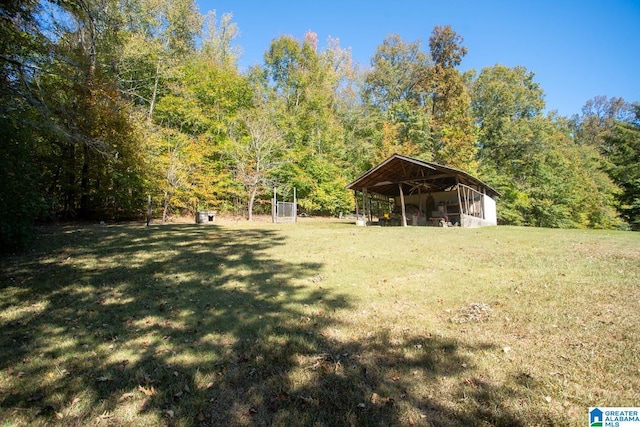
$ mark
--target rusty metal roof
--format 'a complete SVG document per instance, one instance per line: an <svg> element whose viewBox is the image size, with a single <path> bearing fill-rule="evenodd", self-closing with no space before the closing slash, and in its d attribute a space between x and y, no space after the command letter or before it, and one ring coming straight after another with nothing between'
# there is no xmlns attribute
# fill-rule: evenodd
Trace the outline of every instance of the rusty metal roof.
<svg viewBox="0 0 640 427"><path fill-rule="evenodd" d="M497 191L477 178L463 171L433 163L397 154L395 154L368 171L346 186L347 189L370 192L389 197L397 197L400 193L400 185L404 195L414 193L419 189L423 192L437 192L450 190L459 183L464 184L481 192L485 192L492 197L499 195Z"/></svg>

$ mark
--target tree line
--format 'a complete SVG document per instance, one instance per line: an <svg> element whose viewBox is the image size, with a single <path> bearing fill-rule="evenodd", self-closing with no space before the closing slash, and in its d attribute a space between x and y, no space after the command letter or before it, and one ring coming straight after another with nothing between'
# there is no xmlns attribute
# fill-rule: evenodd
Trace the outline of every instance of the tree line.
<svg viewBox="0 0 640 427"><path fill-rule="evenodd" d="M88 219L113 220L141 218L151 195L164 221L172 215L202 209L248 215L266 210L273 185L285 196L296 187L300 208L310 213L331 215L354 210L354 199L344 185L383 159L396 152L474 173L500 192L498 207L499 223L551 227L640 228L640 110L637 104L613 97L599 96L587 101L581 113L565 118L554 112L545 113L544 91L527 68L497 65L463 73L459 69L467 52L463 38L449 26L435 26L426 45L390 34L376 48L368 68L358 64L336 38L322 43L309 31L302 40L282 35L271 42L262 64L241 72L237 63L241 52L236 40L239 31L230 14L200 13L192 0L10 0L0 5L0 218L0 243L5 248L28 242L33 221Z"/></svg>

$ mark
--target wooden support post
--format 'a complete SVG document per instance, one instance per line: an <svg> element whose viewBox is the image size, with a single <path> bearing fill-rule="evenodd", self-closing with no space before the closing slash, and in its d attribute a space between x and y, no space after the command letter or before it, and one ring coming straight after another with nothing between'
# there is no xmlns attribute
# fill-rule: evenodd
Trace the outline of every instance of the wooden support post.
<svg viewBox="0 0 640 427"><path fill-rule="evenodd" d="M458 176L456 176L458 198L459 210L459 226L463 228L463 215L464 217L463 211L463 207L460 194L461 188Z"/></svg>
<svg viewBox="0 0 640 427"><path fill-rule="evenodd" d="M422 200L421 187L418 187L418 222L417 224L419 227L421 219L422 215Z"/></svg>
<svg viewBox="0 0 640 427"><path fill-rule="evenodd" d="M367 195L367 188L363 188L362 198L363 208L363 219L365 222L366 225L367 211L367 205L366 201Z"/></svg>
<svg viewBox="0 0 640 427"><path fill-rule="evenodd" d="M401 204L402 219L402 223L403 227L407 227L406 211L404 197L402 186L402 183L399 183L400 200Z"/></svg>
<svg viewBox="0 0 640 427"><path fill-rule="evenodd" d="M356 219L360 217L358 215L359 213L359 204L356 191L354 189L354 195Z"/></svg>

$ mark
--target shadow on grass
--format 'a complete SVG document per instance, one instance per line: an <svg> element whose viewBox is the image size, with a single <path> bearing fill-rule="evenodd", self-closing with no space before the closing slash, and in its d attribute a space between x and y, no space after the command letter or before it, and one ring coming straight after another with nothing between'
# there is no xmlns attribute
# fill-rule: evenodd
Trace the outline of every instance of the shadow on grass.
<svg viewBox="0 0 640 427"><path fill-rule="evenodd" d="M30 255L3 259L0 338L1 401L0 423L80 425L286 425L506 425L515 426L528 424L503 405L502 399L517 393L474 379L456 386L453 394L465 401L464 407L438 396L441 378L462 376L474 363L468 356L488 348L471 348L452 338L406 337L400 340L383 331L372 331L367 337L340 341L324 336L323 330L342 327L330 313L353 307L349 297L304 285L322 266L312 260L298 265L270 255L269 249L287 244L277 229L233 229L210 226L183 225L142 228L134 226L49 228L43 231L38 247Z"/></svg>

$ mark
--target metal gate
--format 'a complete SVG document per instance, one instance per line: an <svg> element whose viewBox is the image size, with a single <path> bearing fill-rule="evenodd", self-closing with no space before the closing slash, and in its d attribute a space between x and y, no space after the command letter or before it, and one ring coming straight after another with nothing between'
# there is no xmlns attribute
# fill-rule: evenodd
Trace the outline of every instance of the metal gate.
<svg viewBox="0 0 640 427"><path fill-rule="evenodd" d="M277 202L276 207L276 222L281 223L296 222L296 203L288 202Z"/></svg>

